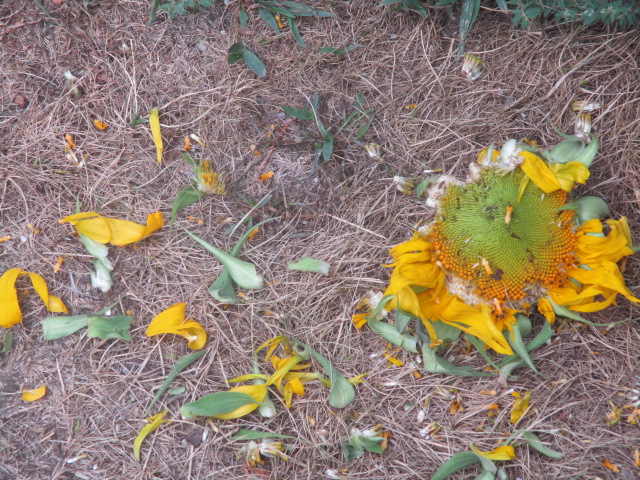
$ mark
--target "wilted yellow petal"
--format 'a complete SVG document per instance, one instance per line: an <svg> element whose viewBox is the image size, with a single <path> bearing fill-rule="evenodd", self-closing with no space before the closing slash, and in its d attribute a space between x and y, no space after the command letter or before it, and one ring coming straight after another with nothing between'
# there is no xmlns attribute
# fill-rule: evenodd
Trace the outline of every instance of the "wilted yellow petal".
<svg viewBox="0 0 640 480"><path fill-rule="evenodd" d="M150 424L145 425L137 436L134 442L134 454L137 461L140 461L140 448L142 443L147 436L151 433L159 428L163 423L169 422L163 418L168 414L168 409L151 417L147 420Z"/></svg>
<svg viewBox="0 0 640 480"><path fill-rule="evenodd" d="M156 147L157 158L157 162L161 164L162 160L163 146L161 133L158 108L155 108L151 110L149 117L149 123L151 130L154 143Z"/></svg>
<svg viewBox="0 0 640 480"><path fill-rule="evenodd" d="M177 303L157 315L149 325L145 333L147 337L170 333L181 335L189 341L188 348L196 350L201 348L205 345L207 336L205 331L199 323L194 321L187 321L185 324L185 313L186 303Z"/></svg>
<svg viewBox="0 0 640 480"><path fill-rule="evenodd" d="M108 126L107 124L98 119L94 119L93 122L94 126L99 130L101 131L105 130Z"/></svg>
<svg viewBox="0 0 640 480"><path fill-rule="evenodd" d="M59 312L68 313L68 309L60 298L48 294L48 288L45 281L40 275L22 270L18 268L12 268L3 273L0 279L0 327L9 328L14 325L21 322L22 316L19 305L17 291L14 284L19 276L29 275L35 290L41 298L49 311L59 313Z"/></svg>
<svg viewBox="0 0 640 480"><path fill-rule="evenodd" d="M530 403L531 391L527 391L524 396L525 397L520 398L520 395L515 391L513 395L517 397L512 406L510 415L510 419L511 423L516 424L524 414L528 408Z"/></svg>
<svg viewBox="0 0 640 480"><path fill-rule="evenodd" d="M76 146L72 135L68 134L66 134L65 137L65 141L67 142L66 149L68 151L74 150Z"/></svg>
<svg viewBox="0 0 640 480"><path fill-rule="evenodd" d="M75 226L76 230L86 236L101 244L111 243L118 246L122 246L137 242L150 235L164 226L164 219L161 212L156 212L147 216L147 225L141 225L131 221L105 217L95 212L84 212L61 218L58 223L70 223Z"/></svg>
<svg viewBox="0 0 640 480"><path fill-rule="evenodd" d="M540 298L537 305L539 312L548 320L549 324L553 325L556 316L550 301L546 298Z"/></svg>
<svg viewBox="0 0 640 480"><path fill-rule="evenodd" d="M272 178L274 176L274 172L272 171L270 171L259 175L259 180L263 183L267 180Z"/></svg>
<svg viewBox="0 0 640 480"><path fill-rule="evenodd" d="M26 390L22 389L22 398L24 401L31 402L38 400L45 395L47 390L46 385L42 385L42 386L36 389Z"/></svg>
<svg viewBox="0 0 640 480"><path fill-rule="evenodd" d="M610 470L615 473L619 473L620 471L619 467L611 462L607 459L606 459L602 462L603 466L604 466Z"/></svg>
<svg viewBox="0 0 640 480"><path fill-rule="evenodd" d="M509 445L507 446L501 446L491 451L486 452L478 449L473 445L471 445L471 450L476 454L482 456L491 460L511 460L516 457L514 447Z"/></svg>
<svg viewBox="0 0 640 480"><path fill-rule="evenodd" d="M285 401L286 408L290 408L293 394L300 396L304 396L304 387L302 382L298 378L294 378L285 385L283 394Z"/></svg>

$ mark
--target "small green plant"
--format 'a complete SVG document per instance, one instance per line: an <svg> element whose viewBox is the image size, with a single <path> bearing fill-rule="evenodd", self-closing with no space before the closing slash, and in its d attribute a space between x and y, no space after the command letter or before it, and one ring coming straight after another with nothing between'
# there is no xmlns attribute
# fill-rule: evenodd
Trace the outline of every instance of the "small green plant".
<svg viewBox="0 0 640 480"><path fill-rule="evenodd" d="M297 108L281 105L280 108L288 115L297 119L313 122L318 130L318 134L312 133L307 134L314 144L315 152L313 163L313 172L316 169L318 164L322 164L328 161L333 154L335 136L341 133L348 127L352 127L360 125L354 133L355 139L359 140L364 136L370 127L375 116L375 108L364 108L365 99L363 94L359 94L357 99L352 106L352 111L347 115L346 109L343 113L343 120L341 125L333 132L331 127L326 129L319 115L319 100L318 93L314 92L313 96L310 102L311 109L305 109Z"/></svg>
<svg viewBox="0 0 640 480"><path fill-rule="evenodd" d="M383 6L395 4L398 4L397 7L402 10L409 11L415 11L420 14L423 18L427 18L427 12L423 6L421 0L383 0L379 6Z"/></svg>
<svg viewBox="0 0 640 480"><path fill-rule="evenodd" d="M304 42L299 32L297 20L298 17L333 17L332 13L311 7L302 3L291 1L287 1L281 2L269 0L255 0L255 4L249 7L241 6L239 20L241 28L245 30L248 19L248 11L256 8L260 18L279 35L284 27L282 20L283 16L289 24L291 32L299 45L304 46Z"/></svg>
<svg viewBox="0 0 640 480"><path fill-rule="evenodd" d="M640 13L640 6L637 1L630 0L509 0L496 0L500 8L513 14L512 20L515 25L525 29L531 23L552 18L555 22L564 24L575 22L581 23L585 26L600 23L607 25L617 24L624 29L630 26L637 26Z"/></svg>
<svg viewBox="0 0 640 480"><path fill-rule="evenodd" d="M258 77L264 77L267 72L264 64L257 56L254 52L244 47L243 42L235 42L229 49L228 64L236 63L238 60L242 60Z"/></svg>
<svg viewBox="0 0 640 480"><path fill-rule="evenodd" d="M154 0L147 25L152 25L155 20L158 8L159 10L166 11L172 20L177 15L186 15L190 11L196 11L202 8L213 6L213 0L170 0L162 4L161 3L162 0Z"/></svg>

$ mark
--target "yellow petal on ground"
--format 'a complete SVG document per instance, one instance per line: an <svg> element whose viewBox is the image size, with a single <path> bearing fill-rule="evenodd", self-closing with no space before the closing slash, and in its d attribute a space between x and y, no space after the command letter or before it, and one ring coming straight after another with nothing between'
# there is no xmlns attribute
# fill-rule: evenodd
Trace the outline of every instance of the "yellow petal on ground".
<svg viewBox="0 0 640 480"><path fill-rule="evenodd" d="M238 383L250 380L259 379L266 380L268 379L268 375L264 374L248 374L237 377L228 380L228 382L233 383Z"/></svg>
<svg viewBox="0 0 640 480"><path fill-rule="evenodd" d="M23 389L22 392L22 399L27 402L33 402L45 396L47 390L46 385L42 385L42 386L36 389L27 390Z"/></svg>
<svg viewBox="0 0 640 480"><path fill-rule="evenodd" d="M507 446L501 446L491 451L486 452L478 449L473 445L471 445L471 450L476 454L482 456L491 460L511 460L516 457L514 447L509 445Z"/></svg>
<svg viewBox="0 0 640 480"><path fill-rule="evenodd" d="M300 396L304 396L304 387L302 382L298 379L294 378L287 383L284 388L283 395L285 400L285 404L288 409L290 408L293 394Z"/></svg>
<svg viewBox="0 0 640 480"><path fill-rule="evenodd" d="M164 226L164 219L161 212L156 212L147 216L147 225L141 225L135 222L124 220L105 217L95 212L84 212L61 218L58 223L71 223L76 229L80 233L102 244L111 243L118 246L122 246L137 242L150 235Z"/></svg>
<svg viewBox="0 0 640 480"><path fill-rule="evenodd" d="M510 414L510 420L512 424L516 424L526 412L529 407L531 395L531 391L527 391L523 398L515 391L513 395L517 397L512 406Z"/></svg>
<svg viewBox="0 0 640 480"><path fill-rule="evenodd" d="M22 321L22 316L19 304L17 292L15 285L17 278L25 275L29 275L35 290L44 302L47 309L53 312L61 312L68 313L68 309L60 298L48 294L48 289L45 281L40 275L22 270L18 268L12 268L3 273L0 279L0 327L9 328Z"/></svg>
<svg viewBox="0 0 640 480"><path fill-rule="evenodd" d="M354 325L357 329L361 329L367 322L368 317L369 313L357 313L359 314L354 314L352 317L352 321Z"/></svg>
<svg viewBox="0 0 640 480"><path fill-rule="evenodd" d="M264 383L259 385L246 385L234 387L228 390L231 392L243 393L252 397L256 400L257 403L252 403L244 405L228 413L214 416L216 418L224 420L228 420L242 417L253 411L259 407L259 403L263 401L267 394L267 387Z"/></svg>
<svg viewBox="0 0 640 480"><path fill-rule="evenodd" d="M619 473L620 472L620 468L616 465L611 462L608 459L604 459L602 463L604 467L605 467L615 473Z"/></svg>
<svg viewBox="0 0 640 480"><path fill-rule="evenodd" d="M169 422L163 418L168 414L168 410L166 410L153 416L148 419L149 424L145 425L137 436L134 442L134 454L137 461L140 461L140 448L142 443L147 436L151 433L159 428L163 423Z"/></svg>
<svg viewBox="0 0 640 480"><path fill-rule="evenodd" d="M274 176L274 172L272 171L270 171L259 175L259 180L263 183L267 180L272 178Z"/></svg>
<svg viewBox="0 0 640 480"><path fill-rule="evenodd" d="M155 108L151 110L149 117L149 123L151 130L154 143L156 147L157 159L157 163L162 163L163 146L160 125L158 108Z"/></svg>
<svg viewBox="0 0 640 480"><path fill-rule="evenodd" d="M185 323L185 315L186 303L179 303L173 305L157 315L149 325L145 333L147 337L170 333L180 335L189 341L188 348L196 350L202 348L206 342L206 333L200 324L194 321L188 321Z"/></svg>
<svg viewBox="0 0 640 480"><path fill-rule="evenodd" d="M105 130L108 126L107 124L98 119L94 119L93 122L94 126L99 130L101 131Z"/></svg>
<svg viewBox="0 0 640 480"><path fill-rule="evenodd" d="M168 333L174 330L175 328L183 323L185 319L185 315L186 303L177 303L158 314L149 325L145 333L147 337Z"/></svg>
<svg viewBox="0 0 640 480"><path fill-rule="evenodd" d="M529 152L523 151L520 155L525 159L521 167L521 168L528 178L545 193L550 193L562 188L561 184L556 175L549 167L546 162L534 154Z"/></svg>

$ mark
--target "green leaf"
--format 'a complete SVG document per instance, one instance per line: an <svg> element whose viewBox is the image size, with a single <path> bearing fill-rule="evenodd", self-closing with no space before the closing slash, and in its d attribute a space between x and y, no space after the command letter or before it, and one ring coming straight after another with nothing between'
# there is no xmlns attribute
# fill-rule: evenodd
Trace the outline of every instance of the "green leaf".
<svg viewBox="0 0 640 480"><path fill-rule="evenodd" d="M248 17L245 6L242 6L240 11L239 18L239 22L242 29L245 30L247 25Z"/></svg>
<svg viewBox="0 0 640 480"><path fill-rule="evenodd" d="M329 274L330 264L321 260L316 259L307 257L301 259L296 262L287 262L287 269L297 271L319 273L325 276Z"/></svg>
<svg viewBox="0 0 640 480"><path fill-rule="evenodd" d="M326 18L335 16L331 12L320 10L295 1L286 1L281 4L285 7L293 14L297 16L307 16L324 17Z"/></svg>
<svg viewBox="0 0 640 480"><path fill-rule="evenodd" d="M87 326L90 316L88 315L79 315L77 316L68 316L48 317L43 320L42 324L44 339L48 341L65 337L74 334L79 330Z"/></svg>
<svg viewBox="0 0 640 480"><path fill-rule="evenodd" d="M397 308L395 316L395 326L396 330L400 333L404 333L406 330L410 322L414 320L420 320L413 315L399 308Z"/></svg>
<svg viewBox="0 0 640 480"><path fill-rule="evenodd" d="M289 22L291 30L292 33L296 41L300 46L304 47L305 45L303 40L299 32L299 31L296 20L293 18L289 18Z"/></svg>
<svg viewBox="0 0 640 480"><path fill-rule="evenodd" d="M400 333L395 326L389 324L376 319L370 313L367 323L372 330L382 336L387 341L412 353L418 353L417 343L418 339L414 335Z"/></svg>
<svg viewBox="0 0 640 480"><path fill-rule="evenodd" d="M555 451L551 449L542 443L540 439L532 432L527 431L523 433L522 437L528 444L531 447L543 454L551 458L557 459L561 459L565 457L565 454L561 452Z"/></svg>
<svg viewBox="0 0 640 480"><path fill-rule="evenodd" d="M187 418L191 418L199 416L210 417L226 414L246 405L255 404L259 403L251 396L244 393L236 392L225 392L212 393L204 396L194 402L183 405L180 410L181 415Z"/></svg>
<svg viewBox="0 0 640 480"><path fill-rule="evenodd" d="M198 167L195 161L191 155L187 152L183 152L182 155L185 161L187 161L194 171L195 174L196 172Z"/></svg>
<svg viewBox="0 0 640 480"><path fill-rule="evenodd" d="M92 338L99 338L104 339L119 338L127 341L131 340L129 329L133 319L131 316L121 315L122 316L106 317L89 317L87 327L87 337Z"/></svg>
<svg viewBox="0 0 640 480"><path fill-rule="evenodd" d="M494 374L487 372L477 372L468 368L458 367L448 362L437 355L436 356L435 349L430 348L429 344L424 344L422 348L424 367L425 371L432 373L439 373L457 376L472 377L494 377Z"/></svg>
<svg viewBox="0 0 640 480"><path fill-rule="evenodd" d="M431 478L431 480L444 480L451 475L476 463L480 463L480 460L477 455L472 452L461 452L453 456L439 469L435 473Z"/></svg>
<svg viewBox="0 0 640 480"><path fill-rule="evenodd" d="M437 338L445 343L452 343L458 339L462 332L460 329L447 324L439 320L431 321L431 326L434 328Z"/></svg>
<svg viewBox="0 0 640 480"><path fill-rule="evenodd" d="M427 188L430 184L431 182L431 178L428 178L423 180L416 186L415 190L415 194L418 198L422 197Z"/></svg>
<svg viewBox="0 0 640 480"><path fill-rule="evenodd" d="M590 220L603 218L609 215L609 208L605 201L598 197L590 196L585 196L572 201L568 204L558 209L559 210L574 210L578 217L580 224L582 224Z"/></svg>
<svg viewBox="0 0 640 480"><path fill-rule="evenodd" d="M457 54L457 58L460 58L463 53L468 33L476 19L480 8L480 0L463 0L463 4L462 9L459 27L460 41Z"/></svg>
<svg viewBox="0 0 640 480"><path fill-rule="evenodd" d="M13 337L13 333L11 330L7 330L3 338L2 343L2 348L0 351L0 353L6 353L10 351L12 347Z"/></svg>
<svg viewBox="0 0 640 480"><path fill-rule="evenodd" d="M270 26L278 34L280 34L280 30L277 22L273 14L268 10L264 8L258 8L258 14L262 20Z"/></svg>
<svg viewBox="0 0 640 480"><path fill-rule="evenodd" d="M309 110L305 109L301 109L280 105L280 108L288 115L294 118L311 121L315 121L315 116L313 112Z"/></svg>
<svg viewBox="0 0 640 480"><path fill-rule="evenodd" d="M199 243L202 247L208 251L226 267L228 268L231 277L240 287L248 289L259 289L263 288L264 284L262 277L258 275L254 264L240 260L210 244L183 228L188 235Z"/></svg>
<svg viewBox="0 0 640 480"><path fill-rule="evenodd" d="M200 193L195 187L190 185L182 189L177 195L173 203L170 222L170 226L172 225L175 219L177 213L181 210L195 203L200 199L202 195Z"/></svg>
<svg viewBox="0 0 640 480"><path fill-rule="evenodd" d="M235 285L228 269L225 266L215 281L208 289L208 293L217 301L224 304L233 304L237 302L237 297L235 293Z"/></svg>
<svg viewBox="0 0 640 480"><path fill-rule="evenodd" d="M499 370L499 367L491 358L486 352L485 346L483 342L476 337L470 334L466 333L465 336L475 348L477 352L481 354L481 355L491 366L497 370Z"/></svg>
<svg viewBox="0 0 640 480"><path fill-rule="evenodd" d="M256 54L251 51L247 49L243 49L242 58L245 63L258 77L262 77L266 76L267 72L266 68L263 62L258 58Z"/></svg>
<svg viewBox="0 0 640 480"><path fill-rule="evenodd" d="M153 398L146 410L146 415L150 411L156 402L167 389L179 374L193 362L201 358L206 354L206 350L201 350L182 357L174 366L171 370L165 381Z"/></svg>
<svg viewBox="0 0 640 480"><path fill-rule="evenodd" d="M374 109L368 109L367 112L371 111L371 113L368 119L367 123L358 129L355 135L355 139L359 140L360 139L365 135L371 126L376 115Z"/></svg>
<svg viewBox="0 0 640 480"><path fill-rule="evenodd" d="M324 136L322 148L322 156L325 162L331 158L333 151L334 138L332 134L327 131Z"/></svg>
<svg viewBox="0 0 640 480"><path fill-rule="evenodd" d="M534 372L539 373L534 364L524 344L519 328L512 328L512 336L507 335L508 340L513 349L517 354ZM520 317L519 313L516 318Z"/></svg>
<svg viewBox="0 0 640 480"><path fill-rule="evenodd" d="M331 388L328 403L335 408L344 408L354 401L356 395L355 390L352 384L323 356L311 348L302 343L303 342L296 342L302 345L309 350L310 354L319 362L327 374L331 383Z"/></svg>
<svg viewBox="0 0 640 480"><path fill-rule="evenodd" d="M295 439L298 437L288 435L284 435L271 432L263 432L255 430L249 429L241 429L230 439L234 441L253 440L267 438L278 438L291 439Z"/></svg>

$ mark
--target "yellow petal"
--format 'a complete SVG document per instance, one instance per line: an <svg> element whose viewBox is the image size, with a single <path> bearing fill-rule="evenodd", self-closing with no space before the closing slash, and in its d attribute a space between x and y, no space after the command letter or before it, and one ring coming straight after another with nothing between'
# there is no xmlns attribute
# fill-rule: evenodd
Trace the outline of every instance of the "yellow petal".
<svg viewBox="0 0 640 480"><path fill-rule="evenodd" d="M259 175L259 180L263 183L267 180L272 178L274 176L274 172L272 171L270 171Z"/></svg>
<svg viewBox="0 0 640 480"><path fill-rule="evenodd" d="M478 449L473 445L471 445L471 450L476 454L482 456L491 460L511 460L516 457L514 447L509 445L507 446L501 446L491 451L486 452Z"/></svg>
<svg viewBox="0 0 640 480"><path fill-rule="evenodd" d="M576 252L581 263L592 267L596 267L604 260L606 261L617 262L626 256L632 255L634 253L630 246L631 245L630 234L626 217L619 220L607 220L610 230L609 234L605 237L601 236L595 236L590 234L601 234L603 230L602 223L597 219L590 220L584 223L576 232Z"/></svg>
<svg viewBox="0 0 640 480"><path fill-rule="evenodd" d="M640 303L640 299L633 296L624 283L624 279L616 263L608 261L603 261L600 267L591 270L587 270L579 268L570 269L568 272L569 276L577 280L584 285L594 285L617 294L621 294L631 301L636 303Z"/></svg>
<svg viewBox="0 0 640 480"><path fill-rule="evenodd" d="M545 298L540 298L537 304L539 312L544 316L552 326L555 321L555 312L549 300Z"/></svg>
<svg viewBox="0 0 640 480"><path fill-rule="evenodd" d="M203 348L206 342L207 337L206 332L198 322L191 321L177 327L176 326L176 331L171 333L176 333L188 340L188 348L195 350Z"/></svg>
<svg viewBox="0 0 640 480"><path fill-rule="evenodd" d="M134 442L134 454L137 461L140 461L140 448L142 443L147 436L151 433L159 428L162 424L168 422L163 418L168 414L168 409L151 417L147 420L150 424L145 425L137 436Z"/></svg>
<svg viewBox="0 0 640 480"><path fill-rule="evenodd" d="M227 420L239 418L250 413L259 407L259 402L262 402L265 398L267 394L267 387L264 383L259 385L246 385L234 387L228 390L231 392L243 393L252 397L258 402L244 405L229 413L218 415L213 418Z"/></svg>
<svg viewBox="0 0 640 480"><path fill-rule="evenodd" d="M555 175L562 190L569 192L573 189L574 183L585 184L590 176L590 170L581 162L574 161L564 164L551 164L549 167Z"/></svg>
<svg viewBox="0 0 640 480"><path fill-rule="evenodd" d="M145 333L147 337L168 333L174 333L176 328L184 322L186 305L185 303L177 303L158 314L149 325Z"/></svg>
<svg viewBox="0 0 640 480"><path fill-rule="evenodd" d="M15 287L15 283L22 270L18 268L13 268L3 273L0 279L0 326L4 328L9 328L22 321L22 316L19 305L17 291Z"/></svg>
<svg viewBox="0 0 640 480"><path fill-rule="evenodd" d="M163 146L161 132L160 128L159 113L157 107L151 110L149 117L149 123L151 130L154 143L156 147L157 159L157 163L161 163L162 161Z"/></svg>
<svg viewBox="0 0 640 480"><path fill-rule="evenodd" d="M3 273L0 279L0 327L8 328L22 321L22 315L19 305L17 291L15 287L15 282L19 276L29 275L35 290L44 302L47 309L53 312L61 312L68 313L68 309L61 299L48 294L48 289L45 281L40 275L22 270L18 268L12 268Z"/></svg>
<svg viewBox="0 0 640 480"><path fill-rule="evenodd" d="M360 329L367 323L368 313L360 313L358 314L354 314L352 317L352 321L354 325L357 329Z"/></svg>
<svg viewBox="0 0 640 480"><path fill-rule="evenodd" d="M26 390L22 390L22 398L24 401L31 402L38 400L45 395L47 390L46 385L42 385L42 386L36 389Z"/></svg>
<svg viewBox="0 0 640 480"><path fill-rule="evenodd" d="M579 183L584 184L590 175L588 168L580 162L569 162L566 164L553 164L549 165L543 160L534 154L529 152L524 151L520 154L524 158L524 162L521 167L525 174L542 190L546 193L550 193L559 189L569 192L573 189L574 183Z"/></svg>
<svg viewBox="0 0 640 480"><path fill-rule="evenodd" d="M86 236L102 244L111 243L118 246L124 246L139 241L153 233L159 229L164 225L164 219L161 212L156 212L147 216L147 225L141 225L137 223L125 220L104 217L96 212L84 212L65 217L59 220L59 223L70 223L75 226L76 230Z"/></svg>
<svg viewBox="0 0 640 480"><path fill-rule="evenodd" d="M285 401L286 407L290 409L293 394L300 396L304 396L304 387L302 382L298 379L294 378L285 385L283 394Z"/></svg>
<svg viewBox="0 0 640 480"><path fill-rule="evenodd" d="M93 122L94 126L99 130L105 130L108 126L107 124L98 119L94 119Z"/></svg>
<svg viewBox="0 0 640 480"><path fill-rule="evenodd" d="M512 406L510 414L510 420L512 424L516 424L525 413L529 407L531 395L531 391L527 391L522 398L518 393L517 397ZM515 397L517 392L514 392Z"/></svg>
<svg viewBox="0 0 640 480"><path fill-rule="evenodd" d="M57 313L69 313L67 308L60 298L48 294L48 287L43 277L35 273L23 271L23 274L28 274L35 290L41 298L49 311Z"/></svg>

